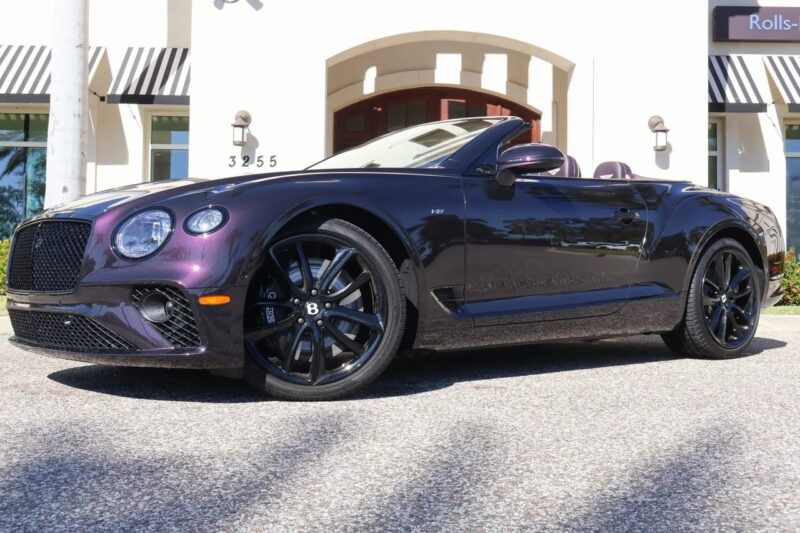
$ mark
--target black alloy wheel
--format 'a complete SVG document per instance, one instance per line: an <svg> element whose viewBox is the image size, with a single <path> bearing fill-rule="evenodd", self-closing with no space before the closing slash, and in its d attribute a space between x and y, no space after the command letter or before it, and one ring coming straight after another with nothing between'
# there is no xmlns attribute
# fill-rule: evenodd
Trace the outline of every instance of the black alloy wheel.
<svg viewBox="0 0 800 533"><path fill-rule="evenodd" d="M735 349L750 339L755 323L755 316L758 306L755 298L752 266L750 261L745 259L738 250L729 249L717 252L706 268L703 279L703 288L702 305L707 327L719 344L726 349Z"/></svg>
<svg viewBox="0 0 800 533"><path fill-rule="evenodd" d="M269 246L265 266L251 285L245 307L244 343L250 356L265 375L255 380L269 393L288 399L331 399L351 392L377 377L394 355L402 332L404 310L397 270L388 255L374 239L358 227L341 220L329 221L282 236Z"/></svg>
<svg viewBox="0 0 800 533"><path fill-rule="evenodd" d="M760 272L756 267L750 255L737 240L725 238L712 243L700 258L694 272L688 294L684 319L676 330L661 335L665 342L675 353L718 359L732 358L741 355L753 340L760 316L761 298Z"/></svg>

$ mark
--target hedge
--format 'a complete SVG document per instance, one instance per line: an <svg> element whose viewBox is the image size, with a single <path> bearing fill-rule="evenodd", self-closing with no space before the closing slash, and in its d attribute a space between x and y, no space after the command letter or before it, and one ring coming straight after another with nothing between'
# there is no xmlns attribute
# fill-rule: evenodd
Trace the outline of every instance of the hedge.
<svg viewBox="0 0 800 533"><path fill-rule="evenodd" d="M10 244L10 240L0 240L0 294L6 294L6 267Z"/></svg>
<svg viewBox="0 0 800 533"><path fill-rule="evenodd" d="M784 275L782 283L784 294L778 305L800 305L800 263L795 249L791 248L786 254L784 263L783 272Z"/></svg>

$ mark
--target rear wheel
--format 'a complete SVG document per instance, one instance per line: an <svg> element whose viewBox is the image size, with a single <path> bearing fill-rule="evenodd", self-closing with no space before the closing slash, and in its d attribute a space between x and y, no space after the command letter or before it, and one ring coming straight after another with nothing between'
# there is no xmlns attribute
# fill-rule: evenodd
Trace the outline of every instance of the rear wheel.
<svg viewBox="0 0 800 533"><path fill-rule="evenodd" d="M715 242L705 251L694 272L688 295L684 320L675 331L661 335L668 347L676 353L718 359L732 358L741 354L753 340L760 316L760 286L756 275L757 270L748 253L738 241L731 239L722 239Z"/></svg>
<svg viewBox="0 0 800 533"><path fill-rule="evenodd" d="M399 275L390 257L377 241L359 227L339 219L332 219L281 235L268 247L265 266L251 283L245 308L244 340L249 358L244 376L256 387L276 397L295 400L325 400L338 398L354 392L380 375L395 355L404 327L405 309Z"/></svg>

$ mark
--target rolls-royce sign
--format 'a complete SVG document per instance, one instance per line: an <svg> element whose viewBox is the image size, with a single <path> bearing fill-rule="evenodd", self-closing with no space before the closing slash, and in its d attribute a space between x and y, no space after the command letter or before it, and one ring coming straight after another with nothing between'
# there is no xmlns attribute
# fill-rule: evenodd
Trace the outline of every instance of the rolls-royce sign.
<svg viewBox="0 0 800 533"><path fill-rule="evenodd" d="M731 6L718 6L713 9L712 15L713 21L713 41L765 41L788 42L800 42L800 7Z"/></svg>

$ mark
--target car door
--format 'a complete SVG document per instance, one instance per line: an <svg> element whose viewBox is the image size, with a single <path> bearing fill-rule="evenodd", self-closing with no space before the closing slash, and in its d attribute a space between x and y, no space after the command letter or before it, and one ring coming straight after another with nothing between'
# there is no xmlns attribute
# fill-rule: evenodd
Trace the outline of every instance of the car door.
<svg viewBox="0 0 800 533"><path fill-rule="evenodd" d="M465 177L464 185L467 208L465 311L473 315L476 325L485 325L595 316L613 313L621 308L627 300L630 283L637 267L647 224L646 207L635 188L626 180L593 179L540 176L519 177L512 186L499 185L491 176Z"/></svg>

